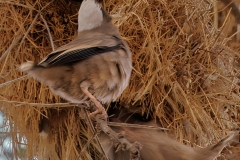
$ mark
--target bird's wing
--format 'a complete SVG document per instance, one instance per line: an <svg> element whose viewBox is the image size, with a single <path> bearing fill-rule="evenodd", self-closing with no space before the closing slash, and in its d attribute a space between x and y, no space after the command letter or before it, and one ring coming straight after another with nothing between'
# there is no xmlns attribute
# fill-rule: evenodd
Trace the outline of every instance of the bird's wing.
<svg viewBox="0 0 240 160"><path fill-rule="evenodd" d="M107 52L119 49L122 47L122 41L118 38L114 36L104 35L95 35L93 39L93 37L79 38L77 38L69 43L63 46L46 56L38 65L40 65L46 67L61 65L69 63L73 63L75 62L84 60L93 56L96 55Z"/></svg>

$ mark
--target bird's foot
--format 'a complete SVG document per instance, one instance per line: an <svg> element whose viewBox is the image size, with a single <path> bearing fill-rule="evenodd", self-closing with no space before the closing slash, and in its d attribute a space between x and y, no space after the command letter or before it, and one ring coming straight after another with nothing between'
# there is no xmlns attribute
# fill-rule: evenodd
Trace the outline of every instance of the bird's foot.
<svg viewBox="0 0 240 160"><path fill-rule="evenodd" d="M98 108L94 111L90 113L90 118L94 118L97 114L101 114L104 119L107 119L108 116L106 111L104 107L100 106L102 107L96 107Z"/></svg>
<svg viewBox="0 0 240 160"><path fill-rule="evenodd" d="M84 94L85 93L95 105L97 109L93 112L90 113L90 118L94 118L94 116L96 116L98 114L102 114L102 118L105 119L107 119L108 116L105 109L99 101L88 91L88 87L81 87L81 88Z"/></svg>

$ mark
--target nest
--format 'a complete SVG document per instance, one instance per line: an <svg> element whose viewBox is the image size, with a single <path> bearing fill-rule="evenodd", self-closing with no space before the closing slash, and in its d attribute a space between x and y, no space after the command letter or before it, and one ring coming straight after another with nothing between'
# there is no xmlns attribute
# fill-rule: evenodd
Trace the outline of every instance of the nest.
<svg viewBox="0 0 240 160"><path fill-rule="evenodd" d="M191 146L207 146L218 141L231 131L239 127L239 73L239 54L225 46L229 39L221 32L225 28L226 21L219 30L212 25L213 3L197 0L168 1L154 0L150 1L129 0L125 1L109 0L103 3L104 7L113 16L113 21L119 28L121 33L128 42L133 54L133 71L129 86L118 100L119 105L131 109L136 109L140 113L153 118L160 123L162 127L169 128L179 141ZM7 118L2 126L7 126L12 140L12 154L14 158L33 158L44 159L48 157L52 159L75 159L81 154L81 159L104 159L101 149L88 123L79 112L79 107L70 106L57 96L53 95L46 86L30 78L22 77L24 75L18 71L18 66L23 62L29 60L38 62L55 48L71 41L77 34L77 13L81 3L72 1L26 0L13 0L9 1L0 1L1 28L0 33L2 39L0 45L1 84L0 97L1 108ZM48 139L39 138L39 122L44 115L51 120L52 134ZM22 146L27 146L24 150Z"/></svg>

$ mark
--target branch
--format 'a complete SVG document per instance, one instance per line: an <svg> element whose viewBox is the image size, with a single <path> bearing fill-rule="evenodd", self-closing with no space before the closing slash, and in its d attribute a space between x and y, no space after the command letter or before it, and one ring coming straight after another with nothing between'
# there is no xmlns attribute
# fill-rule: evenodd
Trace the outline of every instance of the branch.
<svg viewBox="0 0 240 160"><path fill-rule="evenodd" d="M120 133L117 133L114 131L108 126L107 119L102 116L101 114L98 114L94 117L97 124L97 128L98 126L102 131L108 135L113 142L114 146L118 148L117 149L116 151L123 150L129 150L130 152L130 160L140 160L140 151L142 147L142 145L141 144L137 142L131 143Z"/></svg>

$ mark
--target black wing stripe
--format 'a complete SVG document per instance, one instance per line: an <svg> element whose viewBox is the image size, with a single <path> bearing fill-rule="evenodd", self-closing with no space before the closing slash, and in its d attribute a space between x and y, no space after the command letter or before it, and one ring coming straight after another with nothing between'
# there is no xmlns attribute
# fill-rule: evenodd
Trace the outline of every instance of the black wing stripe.
<svg viewBox="0 0 240 160"><path fill-rule="evenodd" d="M76 50L69 52L68 52L61 56L57 58L50 62L50 65L55 65L64 64L76 61L78 61L79 58L79 62L81 60L87 59L85 58L89 56L84 54L80 55L76 55L79 53L83 53L84 50L82 49L80 50Z"/></svg>
<svg viewBox="0 0 240 160"><path fill-rule="evenodd" d="M70 63L74 63L75 62L84 60L93 56L96 55L107 52L112 51L118 49L120 49L122 45L115 45L117 46L107 47L108 46L95 47L83 49L75 50L71 51L59 56L54 59L53 59L49 62L48 62L50 66L59 65Z"/></svg>
<svg viewBox="0 0 240 160"><path fill-rule="evenodd" d="M66 50L62 50L64 51L55 52L54 54L54 52L46 56L38 65L40 65L45 62L46 63L47 63L51 62L54 58Z"/></svg>

